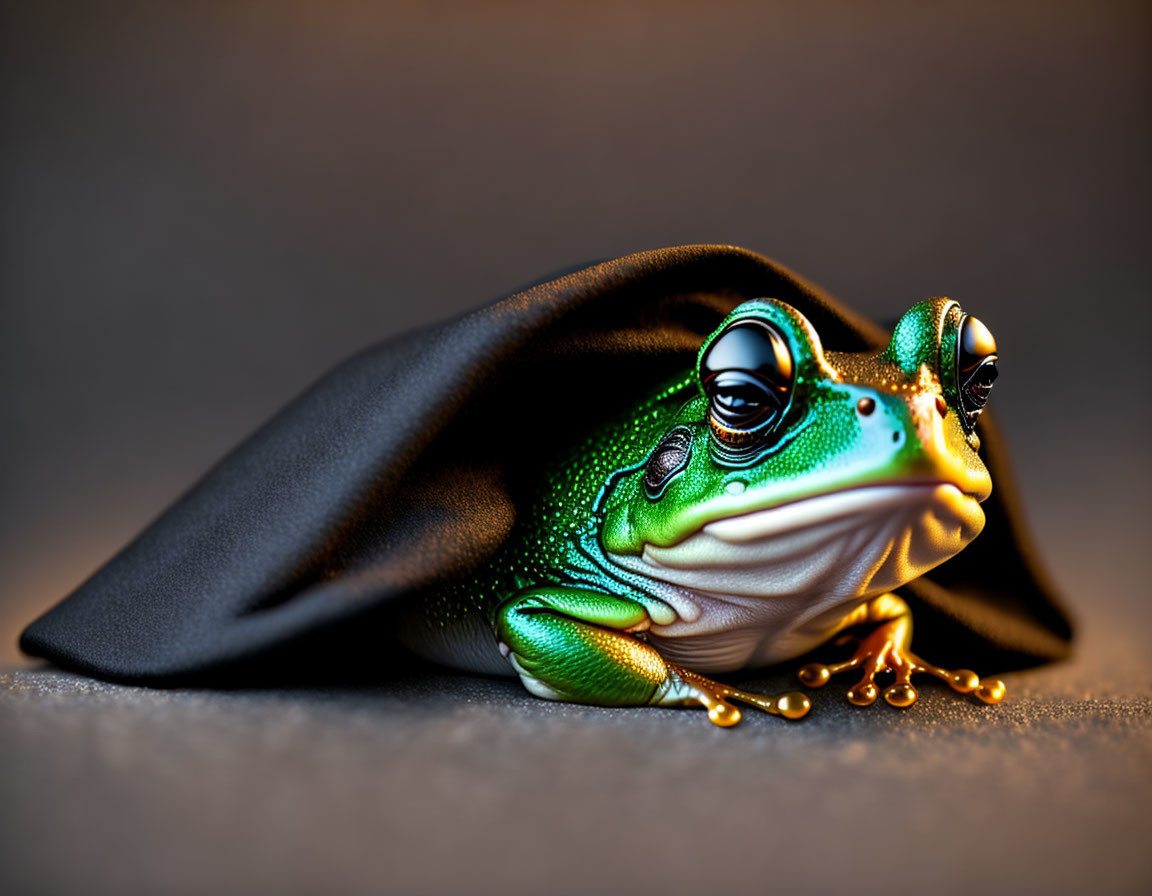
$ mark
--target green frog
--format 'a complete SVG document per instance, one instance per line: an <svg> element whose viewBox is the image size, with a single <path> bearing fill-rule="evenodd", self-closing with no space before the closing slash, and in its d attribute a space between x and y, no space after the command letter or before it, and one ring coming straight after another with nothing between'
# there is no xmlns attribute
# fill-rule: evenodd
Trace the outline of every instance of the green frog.
<svg viewBox="0 0 1152 896"><path fill-rule="evenodd" d="M838 664L810 663L798 671L802 684L818 688L839 672L859 672L846 697L860 707L875 703L881 692L876 676L892 674L882 696L891 706L908 707L918 698L911 676L925 672L989 704L1004 698L1003 683L933 665L911 652L911 610L894 591L962 550L983 528L982 502L992 491L975 426L997 374L997 346L987 327L952 300L937 298L916 304L901 317L886 348L877 354L825 351L812 324L792 306L773 299L752 300L737 306L699 348L695 367L639 401L630 413L592 428L587 437L557 456L507 541L483 572L427 593L399 627L407 647L434 661L481 673L516 674L530 692L543 698L606 706L703 705L711 722L726 727L740 721L739 702L791 720L805 716L811 704L801 691L771 696L744 691L705 676L792 660L833 639L853 638L854 654Z"/></svg>

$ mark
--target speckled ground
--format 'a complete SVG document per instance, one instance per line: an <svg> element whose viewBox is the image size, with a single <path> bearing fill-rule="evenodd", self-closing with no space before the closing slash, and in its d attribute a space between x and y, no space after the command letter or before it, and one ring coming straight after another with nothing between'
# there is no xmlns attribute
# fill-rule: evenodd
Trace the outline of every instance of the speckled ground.
<svg viewBox="0 0 1152 896"><path fill-rule="evenodd" d="M816 693L811 717L796 724L752 713L734 730L715 729L699 711L613 710L553 704L527 696L516 683L444 674L420 674L373 688L238 692L158 691L108 685L44 668L28 667L0 675L0 889L7 893L320 893L576 893L580 892L745 893L1144 893L1152 886L1152 672L1130 632L1090 629L1075 662L1007 677L1012 696L999 707L978 706L926 685L921 703L905 713L884 706L855 710L830 690ZM788 687L786 678L758 679L764 687Z"/></svg>

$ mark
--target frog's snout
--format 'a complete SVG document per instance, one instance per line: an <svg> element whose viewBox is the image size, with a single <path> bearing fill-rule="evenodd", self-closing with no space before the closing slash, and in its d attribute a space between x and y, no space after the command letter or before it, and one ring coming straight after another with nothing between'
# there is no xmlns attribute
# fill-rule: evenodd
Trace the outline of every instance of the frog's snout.
<svg viewBox="0 0 1152 896"><path fill-rule="evenodd" d="M992 484L987 470L967 442L958 419L940 392L924 389L893 397L901 406L906 415L905 448L909 466L913 473L955 485L964 494L981 503L990 496Z"/></svg>
<svg viewBox="0 0 1152 896"><path fill-rule="evenodd" d="M984 501L991 494L991 481L986 469L967 442L959 419L942 394L935 380L925 371L918 382L894 384L888 388L853 387L849 396L861 434L878 458L885 457L886 475L895 480L905 479L952 484L965 495L977 501Z"/></svg>
<svg viewBox="0 0 1152 896"><path fill-rule="evenodd" d="M867 417L872 415L875 411L876 407L876 400L867 396L859 399L856 406L857 412L861 417ZM938 413L941 418L946 417L948 412L948 406L946 401L942 395L937 395L935 399L935 406Z"/></svg>

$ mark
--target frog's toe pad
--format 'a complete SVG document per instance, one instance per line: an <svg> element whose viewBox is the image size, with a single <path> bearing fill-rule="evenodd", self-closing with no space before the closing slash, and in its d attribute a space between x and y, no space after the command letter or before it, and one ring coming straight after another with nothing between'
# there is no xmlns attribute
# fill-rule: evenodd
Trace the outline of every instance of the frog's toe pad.
<svg viewBox="0 0 1152 896"><path fill-rule="evenodd" d="M831 679L831 673L828 666L818 663L812 663L806 665L799 670L798 676L801 682L805 685L812 688L824 686Z"/></svg>
<svg viewBox="0 0 1152 896"><path fill-rule="evenodd" d="M846 694L848 701L857 706L867 706L871 705L876 701L878 692L875 684L870 681L864 681L850 689Z"/></svg>
<svg viewBox="0 0 1152 896"><path fill-rule="evenodd" d="M714 724L720 727L730 727L738 723L742 717L741 711L736 707L726 702L717 702L707 708L708 719Z"/></svg>
<svg viewBox="0 0 1152 896"><path fill-rule="evenodd" d="M918 691L911 684L905 683L898 683L891 686L885 690L883 695L885 700L891 705L900 708L905 708L913 704L918 698Z"/></svg>
<svg viewBox="0 0 1152 896"><path fill-rule="evenodd" d="M804 694L797 692L789 692L778 697L775 702L777 713L787 719L794 720L804 717L809 711L811 707L810 701Z"/></svg>

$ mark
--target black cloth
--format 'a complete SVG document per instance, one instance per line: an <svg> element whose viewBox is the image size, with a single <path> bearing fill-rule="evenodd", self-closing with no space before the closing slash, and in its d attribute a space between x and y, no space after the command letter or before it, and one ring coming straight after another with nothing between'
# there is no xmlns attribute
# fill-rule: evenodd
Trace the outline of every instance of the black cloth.
<svg viewBox="0 0 1152 896"><path fill-rule="evenodd" d="M157 685L187 683L226 684L376 673L396 654L387 637L390 615L401 600L482 565L508 534L541 464L595 422L634 403L665 378L690 366L700 342L736 304L753 297L772 297L791 303L809 318L830 350L855 351L882 347L888 335L786 269L750 251L723 246L690 246L634 254L540 282L473 313L381 343L338 366L251 436L70 596L29 626L20 640L25 652L95 677ZM986 414L979 428L994 485L984 533L960 555L903 589L914 608L917 648L932 660L996 672L1066 655L1071 628L1024 539L1000 441Z"/></svg>

